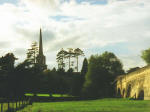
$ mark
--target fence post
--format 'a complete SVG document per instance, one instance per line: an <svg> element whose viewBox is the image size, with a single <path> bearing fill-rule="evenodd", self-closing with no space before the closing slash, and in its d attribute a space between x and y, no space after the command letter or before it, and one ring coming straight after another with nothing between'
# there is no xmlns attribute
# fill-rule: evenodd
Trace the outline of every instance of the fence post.
<svg viewBox="0 0 150 112"><path fill-rule="evenodd" d="M10 111L11 108L13 112L14 111L18 110L18 108L24 107L30 103L31 102L29 98L8 98L6 99L0 99L0 112L4 112L4 103L8 104L7 105L6 107L8 112L9 111Z"/></svg>
<svg viewBox="0 0 150 112"><path fill-rule="evenodd" d="M14 99L12 99L12 109L14 112L15 108L14 103Z"/></svg>
<svg viewBox="0 0 150 112"><path fill-rule="evenodd" d="M8 110L10 110L10 106L9 101L8 99Z"/></svg>
<svg viewBox="0 0 150 112"><path fill-rule="evenodd" d="M17 109L17 99L15 100L16 106L16 111Z"/></svg>
<svg viewBox="0 0 150 112"><path fill-rule="evenodd" d="M18 100L19 102L19 109L20 107L20 99Z"/></svg>
<svg viewBox="0 0 150 112"><path fill-rule="evenodd" d="M1 103L1 112L3 112L3 103Z"/></svg>
<svg viewBox="0 0 150 112"><path fill-rule="evenodd" d="M22 99L22 106L24 106L24 99Z"/></svg>

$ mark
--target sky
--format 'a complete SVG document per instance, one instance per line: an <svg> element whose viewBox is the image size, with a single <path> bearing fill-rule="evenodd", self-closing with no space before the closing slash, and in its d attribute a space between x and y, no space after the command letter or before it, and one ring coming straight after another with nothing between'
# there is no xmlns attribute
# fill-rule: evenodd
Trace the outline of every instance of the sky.
<svg viewBox="0 0 150 112"><path fill-rule="evenodd" d="M38 43L39 35L39 31L41 27L42 29L43 36L44 54L47 59L47 64L49 68L57 67L56 59L56 55L58 51L62 48L66 49L69 48L79 48L83 50L85 54L85 57L89 58L93 54L101 54L106 51L113 52L121 61L123 65L126 70L130 68L140 66L138 67L146 66L145 62L141 58L141 52L146 49L150 48L150 4L149 0L0 0L0 56L4 55L9 52L13 52L18 59L16 63L22 62L26 57L26 52L30 47L32 42L37 41Z"/></svg>

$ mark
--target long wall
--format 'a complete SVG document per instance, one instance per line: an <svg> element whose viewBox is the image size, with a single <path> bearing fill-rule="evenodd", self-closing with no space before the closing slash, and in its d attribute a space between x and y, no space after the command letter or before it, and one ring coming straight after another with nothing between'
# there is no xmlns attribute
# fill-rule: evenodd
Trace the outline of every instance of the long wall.
<svg viewBox="0 0 150 112"><path fill-rule="evenodd" d="M117 81L116 86L117 95L120 97L127 98L125 97L133 98L137 99L150 100L150 66L145 66L147 67L144 67L136 71L129 74L123 75L118 77L116 81Z"/></svg>

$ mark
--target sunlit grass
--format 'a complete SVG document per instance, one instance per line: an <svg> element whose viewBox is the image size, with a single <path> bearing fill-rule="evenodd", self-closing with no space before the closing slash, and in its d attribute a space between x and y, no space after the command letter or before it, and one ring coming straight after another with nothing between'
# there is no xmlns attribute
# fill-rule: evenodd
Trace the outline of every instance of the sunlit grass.
<svg viewBox="0 0 150 112"><path fill-rule="evenodd" d="M25 96L33 96L33 94L31 93L25 93Z"/></svg>
<svg viewBox="0 0 150 112"><path fill-rule="evenodd" d="M60 95L62 94L52 94L52 97L70 97L70 96L66 94ZM37 94L37 96L50 97L50 94ZM25 96L33 96L35 94L30 93L26 93Z"/></svg>
<svg viewBox="0 0 150 112"><path fill-rule="evenodd" d="M23 111L28 112L150 112L150 101L141 101L125 99L100 99L98 100L79 101L74 101L58 102L40 103L33 103L33 105L31 106L26 107ZM20 110L19 112L21 112Z"/></svg>

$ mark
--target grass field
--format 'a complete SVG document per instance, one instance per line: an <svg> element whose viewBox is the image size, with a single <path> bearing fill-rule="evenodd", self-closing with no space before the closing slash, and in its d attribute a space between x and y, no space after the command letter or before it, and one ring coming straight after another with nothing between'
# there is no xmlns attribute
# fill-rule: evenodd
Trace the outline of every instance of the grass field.
<svg viewBox="0 0 150 112"><path fill-rule="evenodd" d="M40 103L33 103L33 105L31 106L26 107L24 110L17 112L150 112L150 101L135 100L121 99L100 99L98 100L79 101L74 101L58 102Z"/></svg>
<svg viewBox="0 0 150 112"><path fill-rule="evenodd" d="M57 94L52 94L53 97L68 97L68 95L64 94L63 95ZM49 97L49 94L37 94L37 96ZM25 96L33 96L33 94L31 93L26 93ZM69 95L69 97L70 97L70 96Z"/></svg>

